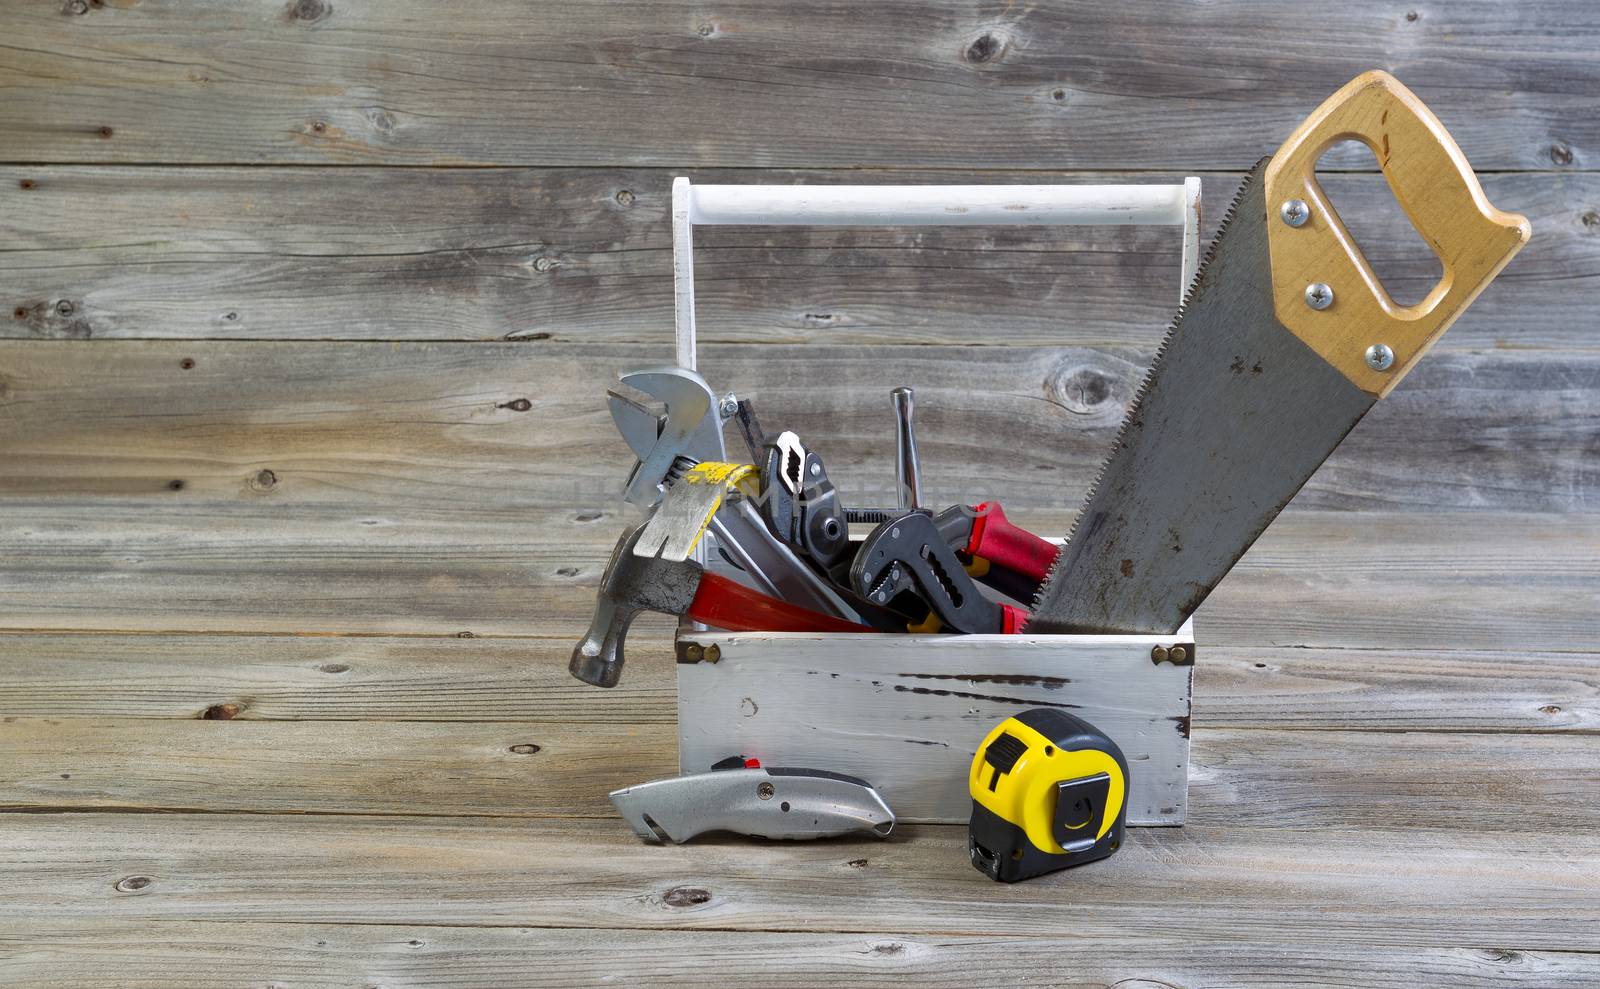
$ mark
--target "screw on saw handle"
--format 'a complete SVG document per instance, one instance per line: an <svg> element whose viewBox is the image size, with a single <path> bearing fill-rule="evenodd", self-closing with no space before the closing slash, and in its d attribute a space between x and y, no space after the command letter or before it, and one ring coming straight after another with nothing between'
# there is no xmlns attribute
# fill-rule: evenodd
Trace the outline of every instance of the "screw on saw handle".
<svg viewBox="0 0 1600 989"><path fill-rule="evenodd" d="M1436 117L1414 94L1386 72L1370 71L1349 82L1314 111L1274 154L1264 176L1274 304L1279 321L1363 391L1384 397L1532 235L1527 218L1491 206L1463 153ZM1424 299L1412 306L1400 306L1385 290L1315 178L1316 161L1333 143L1357 140L1372 149L1397 201L1442 263L1444 277Z"/></svg>

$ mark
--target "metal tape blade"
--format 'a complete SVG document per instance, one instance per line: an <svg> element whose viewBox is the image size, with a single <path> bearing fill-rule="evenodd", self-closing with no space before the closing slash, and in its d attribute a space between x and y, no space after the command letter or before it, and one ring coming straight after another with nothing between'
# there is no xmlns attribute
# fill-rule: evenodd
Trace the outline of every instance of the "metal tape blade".
<svg viewBox="0 0 1600 989"><path fill-rule="evenodd" d="M1267 241L1262 160L1246 177L1138 393L1063 548L1035 600L1026 632L1093 634L1167 634L1176 631L1375 402L1285 328L1275 317Z"/></svg>

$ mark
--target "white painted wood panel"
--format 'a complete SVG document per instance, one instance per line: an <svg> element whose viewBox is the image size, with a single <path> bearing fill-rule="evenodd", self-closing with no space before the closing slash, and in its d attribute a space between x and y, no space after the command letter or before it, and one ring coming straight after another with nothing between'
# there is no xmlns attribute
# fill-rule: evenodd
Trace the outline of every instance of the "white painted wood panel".
<svg viewBox="0 0 1600 989"><path fill-rule="evenodd" d="M772 766L805 766L857 775L872 782L902 821L964 823L971 814L965 779L977 746L988 730L1007 717L1033 707L1060 706L1100 727L1122 747L1130 768L1129 824L1180 825L1185 819L1192 667L1152 662L1152 646L1194 642L1191 625L1172 636L925 636L683 632L678 642L719 650L720 661L678 664L679 747L682 772L701 772L728 755L742 754Z"/></svg>

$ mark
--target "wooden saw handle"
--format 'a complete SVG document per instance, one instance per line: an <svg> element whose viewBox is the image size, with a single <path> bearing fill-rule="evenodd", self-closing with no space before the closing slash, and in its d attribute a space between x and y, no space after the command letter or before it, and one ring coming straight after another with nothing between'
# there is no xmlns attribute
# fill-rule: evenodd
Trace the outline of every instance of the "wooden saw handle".
<svg viewBox="0 0 1600 989"><path fill-rule="evenodd" d="M1387 394L1531 237L1528 219L1492 207L1459 147L1430 110L1407 88L1385 71L1369 71L1342 87L1298 127L1272 158L1264 176L1275 310L1280 322L1359 387L1378 398ZM1317 160L1332 144L1353 138L1372 149L1398 202L1443 264L1443 278L1425 298L1413 306L1400 306L1388 295L1315 178ZM1307 303L1307 288L1317 282L1332 288L1333 302L1319 311ZM1309 218L1298 228L1288 223L1280 210L1293 199L1309 205ZM1368 365L1367 348L1381 344L1393 350L1392 365L1381 370Z"/></svg>

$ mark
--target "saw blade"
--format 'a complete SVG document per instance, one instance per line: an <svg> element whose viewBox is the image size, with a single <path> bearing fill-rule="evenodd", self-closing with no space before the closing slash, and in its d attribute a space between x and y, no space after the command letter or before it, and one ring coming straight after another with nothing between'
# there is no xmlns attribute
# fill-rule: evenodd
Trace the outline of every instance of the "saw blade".
<svg viewBox="0 0 1600 989"><path fill-rule="evenodd" d="M1123 422L1116 439L1050 573L1036 596L1026 632L1096 634L1130 633L1169 634L1180 627L1375 401L1282 325L1275 316L1263 175L1270 158L1261 160L1243 182Z"/></svg>

